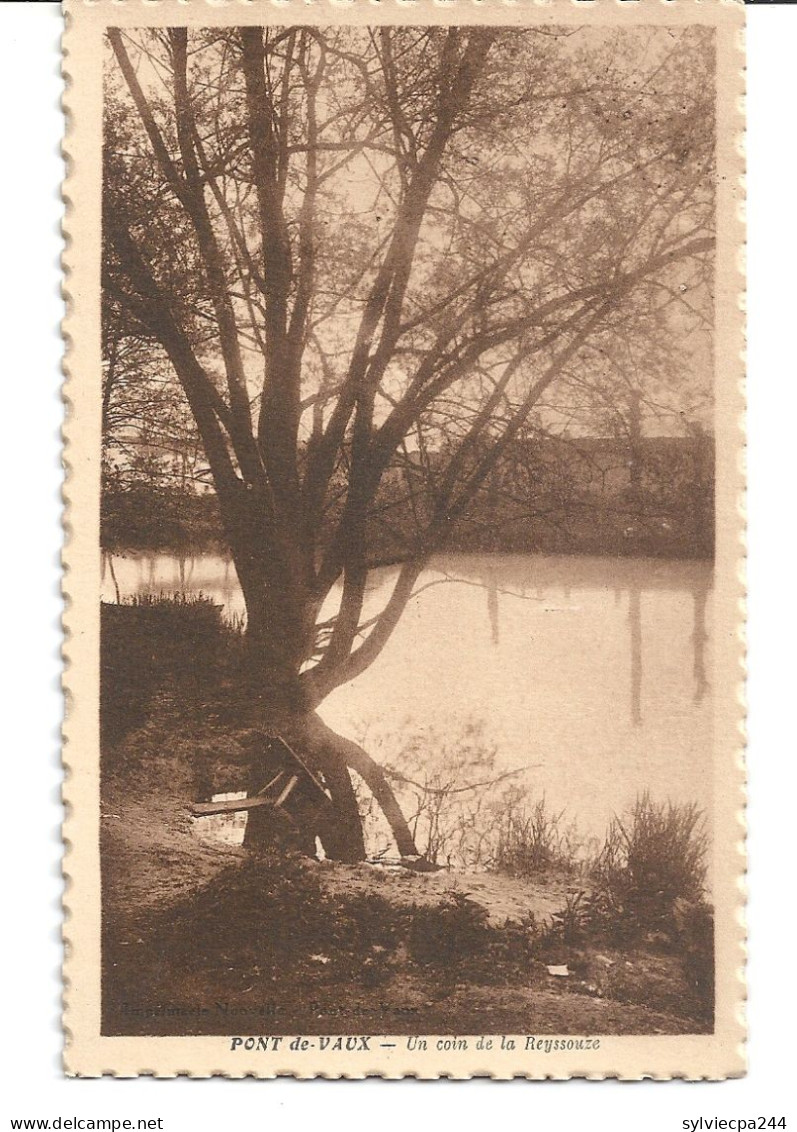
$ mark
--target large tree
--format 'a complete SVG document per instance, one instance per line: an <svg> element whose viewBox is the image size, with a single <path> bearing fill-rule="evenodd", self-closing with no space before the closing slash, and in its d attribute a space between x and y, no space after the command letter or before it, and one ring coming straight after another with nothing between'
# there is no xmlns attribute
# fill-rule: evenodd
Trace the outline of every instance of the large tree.
<svg viewBox="0 0 797 1132"><path fill-rule="evenodd" d="M701 29L605 33L497 29L249 27L207 30L109 31L105 136L104 295L170 365L197 424L246 604L251 700L257 711L311 762L330 794L335 814L316 830L330 855L362 857L363 841L350 770L362 776L386 815L402 854L415 852L410 832L380 767L354 742L329 730L316 712L324 697L375 661L402 615L421 571L527 429L532 414L549 412L558 385L614 396L618 372L604 360L667 343L656 380L683 384L684 349L710 311L713 191L712 41ZM371 532L396 503L386 481L404 483L415 520L390 597L378 614L365 614Z"/></svg>

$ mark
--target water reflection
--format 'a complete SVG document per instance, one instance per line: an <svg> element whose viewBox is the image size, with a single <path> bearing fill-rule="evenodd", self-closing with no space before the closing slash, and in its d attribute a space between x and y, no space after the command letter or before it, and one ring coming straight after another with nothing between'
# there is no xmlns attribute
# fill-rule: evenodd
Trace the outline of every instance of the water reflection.
<svg viewBox="0 0 797 1132"><path fill-rule="evenodd" d="M231 845L242 845L245 832L247 814L242 811L237 811L230 814L220 814L192 818L194 830L202 837L212 842L220 842ZM211 795L211 801L241 800L246 796L245 792L225 792Z"/></svg>
<svg viewBox="0 0 797 1132"><path fill-rule="evenodd" d="M492 644L497 647L500 643L500 630L497 572L491 563L487 570L487 608Z"/></svg>
<svg viewBox="0 0 797 1132"><path fill-rule="evenodd" d="M101 571L102 582L105 583L107 573L113 587L113 595L116 603L121 603L122 599L121 593L114 565L114 555L104 552L102 556Z"/></svg>
<svg viewBox="0 0 797 1132"><path fill-rule="evenodd" d="M616 611L627 606L628 642L630 670L629 716L635 727L642 724L644 660L643 635L643 596L647 592L688 590L692 598L691 661L694 703L701 703L709 691L706 654L710 639L707 610L712 578L711 567L703 563L676 563L633 560L536 558L532 556L453 556L441 560L428 572L454 584L459 581L484 588L490 643L496 650L501 648L501 611L510 612L514 599L542 603L549 601L558 563L568 567L561 582L561 607L544 606L548 612L579 609L573 605L573 577L582 563L585 583L591 589L601 587L595 564L603 564L613 572L611 590ZM119 602L134 596L170 594L205 596L220 603L229 617L245 617L245 609L232 560L218 556L183 556L104 553L102 560L102 600ZM389 583L390 570L375 571L376 583L370 591L380 593ZM533 562L547 581L530 585L527 568ZM418 586L426 585L429 579L423 574ZM618 584L618 574L627 584Z"/></svg>
<svg viewBox="0 0 797 1132"><path fill-rule="evenodd" d="M706 573L704 577L700 578L692 592L694 609L692 642L693 654L694 702L699 704L710 690L706 667L706 650L710 639L707 624L707 606L710 589L710 574Z"/></svg>
<svg viewBox="0 0 797 1132"><path fill-rule="evenodd" d="M418 590L384 652L366 672L331 695L321 709L329 725L366 742L381 761L394 761L410 738L436 757L434 733L454 736L467 718L484 724L487 740L496 746L502 769L540 763L533 785L557 810L563 808L588 832L602 833L607 818L648 789L654 797L710 804L712 734L709 674L711 667L711 567L707 563L517 555L441 556L419 579ZM111 602L135 595L168 593L201 594L223 605L228 616L241 619L246 613L232 562L217 556L106 555L102 598ZM387 601L396 570L376 570L369 586L364 617L373 616Z"/></svg>
<svg viewBox="0 0 797 1132"><path fill-rule="evenodd" d="M631 711L631 718L634 725L639 727L642 723L642 710L641 705L643 665L642 641L641 600L641 589L637 586L633 586L629 592L629 612L628 617L630 629L630 681L631 693L630 697Z"/></svg>

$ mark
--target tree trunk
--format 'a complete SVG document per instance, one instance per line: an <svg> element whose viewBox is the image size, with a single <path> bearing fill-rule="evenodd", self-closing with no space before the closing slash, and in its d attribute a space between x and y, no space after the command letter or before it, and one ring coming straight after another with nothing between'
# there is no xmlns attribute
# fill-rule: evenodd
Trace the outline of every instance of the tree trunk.
<svg viewBox="0 0 797 1132"><path fill-rule="evenodd" d="M328 857L342 861L353 862L363 860L366 856L361 816L350 776L346 765L333 756L326 759L323 774L325 784L330 792L334 809L321 815L320 840Z"/></svg>
<svg viewBox="0 0 797 1132"><path fill-rule="evenodd" d="M285 820L269 808L255 809L249 814L244 844L253 849L273 846L278 823L284 827L278 836L313 855L317 836L329 858L355 862L366 858L362 822L350 774L350 767L360 774L384 813L402 855L418 855L413 838L393 792L381 768L358 745L332 731L315 712L316 703L309 701L308 685L300 677L301 662L307 651L304 591L280 575L271 561L272 576L266 578L262 563L269 560L267 547L255 546L249 532L249 544L240 536L233 555L247 606L247 650L239 680L247 713L261 730L281 737L323 783L331 804L312 805L297 794L287 807L295 817L293 834ZM261 790L270 777L262 750L253 752L249 792Z"/></svg>
<svg viewBox="0 0 797 1132"><path fill-rule="evenodd" d="M381 767L356 744L331 730L314 711L274 714L263 722L268 731L280 737L307 765L322 783L329 795L330 805L316 805L303 800L297 789L295 802L288 804L292 820L266 806L252 811L248 815L244 844L255 851L272 848L277 844L287 845L313 856L315 852L315 841L318 837L327 856L333 859L354 862L366 858L362 822L350 774L350 768L356 770L371 791L389 823L401 855L414 856L418 854L409 827ZM265 745L253 752L251 764L250 796L258 792L271 777Z"/></svg>
<svg viewBox="0 0 797 1132"><path fill-rule="evenodd" d="M389 824L399 852L403 856L418 856L418 851L408 824L381 766L357 744L331 730L319 717L314 715L314 726L319 738L340 761L343 766L356 771L367 785Z"/></svg>

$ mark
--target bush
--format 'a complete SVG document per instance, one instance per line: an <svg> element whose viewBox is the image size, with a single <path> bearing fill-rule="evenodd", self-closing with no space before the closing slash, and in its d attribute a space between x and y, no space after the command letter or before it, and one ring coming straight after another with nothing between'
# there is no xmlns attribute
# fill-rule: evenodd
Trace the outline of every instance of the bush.
<svg viewBox="0 0 797 1132"><path fill-rule="evenodd" d="M189 714L218 700L242 651L242 634L222 621L221 607L205 597L190 598L178 597L143 597L121 604L101 603L101 736L103 748L116 743L129 731L143 726L149 719L158 695L168 688L174 692L174 700Z"/></svg>
<svg viewBox="0 0 797 1132"><path fill-rule="evenodd" d="M569 874L577 870L577 847L573 841L573 830L561 828L562 812L553 815L549 810L544 796L529 809L526 802L526 792L514 787L504 812L500 817L497 830L494 866L496 870L515 876L529 877L555 868Z"/></svg>
<svg viewBox="0 0 797 1132"><path fill-rule="evenodd" d="M561 945L580 945L585 939L632 954L639 945L675 956L683 971L684 1010L702 1022L711 1023L714 1007L714 922L712 905L706 900L707 858L708 843L704 816L696 805L653 804L647 794L637 799L626 820L613 819L603 847L590 869L591 886L567 895L565 906L553 917L543 939Z"/></svg>
<svg viewBox="0 0 797 1132"><path fill-rule="evenodd" d="M693 952L697 967L709 939L713 940L713 916L705 897L707 844L704 816L696 805L654 804L646 794L638 798L625 821L614 817L602 848L589 869L589 886L568 894L564 908L553 916L552 936L570 942L593 934L624 944L631 942L660 942Z"/></svg>
<svg viewBox="0 0 797 1132"><path fill-rule="evenodd" d="M626 933L640 930L672 932L675 902L680 901L688 905L699 905L704 902L707 867L706 862L708 845L704 815L696 805L654 804L645 793L634 805L626 822L615 818L610 826L605 843L592 869L596 884L596 899L605 905L604 913L616 919L619 928Z"/></svg>
<svg viewBox="0 0 797 1132"><path fill-rule="evenodd" d="M123 549L161 550L166 552L227 549L217 495L213 492L198 495L191 491L172 490L141 483L123 487L104 482L101 498L101 545L105 550Z"/></svg>
<svg viewBox="0 0 797 1132"><path fill-rule="evenodd" d="M440 907L414 907L409 929L408 945L410 955L414 961L423 964L450 966L485 954L489 944L490 934L487 910L460 892L453 892Z"/></svg>

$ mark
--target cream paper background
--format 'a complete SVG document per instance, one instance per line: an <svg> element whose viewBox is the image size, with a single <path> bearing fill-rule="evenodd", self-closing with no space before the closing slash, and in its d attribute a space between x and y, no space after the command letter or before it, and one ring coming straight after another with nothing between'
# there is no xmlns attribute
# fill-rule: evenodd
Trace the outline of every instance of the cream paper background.
<svg viewBox="0 0 797 1132"><path fill-rule="evenodd" d="M614 0L517 4L486 3L467 7L427 3L292 5L130 0L66 1L65 55L68 176L65 186L67 249L66 387L67 539L65 554L67 716L65 726L65 870L67 874L65 1066L71 1076L135 1075L358 1077L589 1077L718 1079L744 1072L743 815L743 524L742 256L743 6L736 0L641 0L621 5ZM99 1034L99 871L98 714L100 379L99 329L100 167L102 68L101 37L106 26L246 24L266 22L277 24L300 22L393 23L490 23L705 24L718 27L718 215L716 329L717 554L713 612L716 628L714 757L717 1003L716 1032L711 1036L603 1037L597 1051L526 1054L521 1036L514 1052L476 1052L474 1039L467 1053L436 1052L436 1036L427 1036L428 1052L408 1052L405 1038L389 1038L397 1048L382 1050L376 1037L372 1054L292 1053L283 1046L278 1054L232 1052L225 1037L107 1038Z"/></svg>

